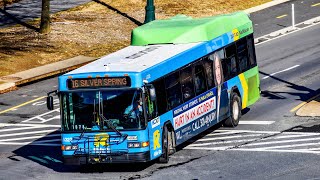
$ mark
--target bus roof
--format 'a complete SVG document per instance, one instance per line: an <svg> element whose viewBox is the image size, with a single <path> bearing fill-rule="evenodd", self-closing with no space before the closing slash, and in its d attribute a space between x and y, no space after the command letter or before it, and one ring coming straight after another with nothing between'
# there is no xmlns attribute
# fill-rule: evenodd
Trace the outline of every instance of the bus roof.
<svg viewBox="0 0 320 180"><path fill-rule="evenodd" d="M170 20L156 20L153 25L149 23L137 28L133 32L133 45L127 47L108 55L59 77L60 86L60 90L66 89L66 79L71 78L91 78L108 76L112 77L128 75L132 78L132 87L138 87L142 85L142 80L146 80L150 82L196 60L241 38L253 33L252 23L246 14L238 12L233 14L207 18L196 19L186 18L174 18ZM176 21L182 22L180 23L172 23ZM165 24L169 25L166 28ZM196 35L199 33L203 35Z"/></svg>
<svg viewBox="0 0 320 180"><path fill-rule="evenodd" d="M85 73L106 73L106 74L114 72L140 72L155 65L160 63L185 51L195 46L200 43L191 43L187 44L170 44L160 45L138 46L129 46L116 52L112 53L97 60L79 68L68 73L66 75L80 74Z"/></svg>
<svg viewBox="0 0 320 180"><path fill-rule="evenodd" d="M132 32L131 45L148 45L152 44L183 43L201 42L210 40L215 38L240 26L242 26L251 22L247 14L243 12L235 12L237 13L194 19L188 16L178 15L169 19L152 21L146 24L136 28Z"/></svg>

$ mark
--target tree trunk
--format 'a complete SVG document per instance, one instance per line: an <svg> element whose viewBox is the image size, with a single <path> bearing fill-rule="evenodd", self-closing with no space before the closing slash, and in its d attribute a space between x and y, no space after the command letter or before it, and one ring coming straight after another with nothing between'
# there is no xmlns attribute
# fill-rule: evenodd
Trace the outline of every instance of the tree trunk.
<svg viewBox="0 0 320 180"><path fill-rule="evenodd" d="M49 33L51 29L50 26L50 0L42 0L42 11L41 16L40 31L38 31L42 34L46 34Z"/></svg>

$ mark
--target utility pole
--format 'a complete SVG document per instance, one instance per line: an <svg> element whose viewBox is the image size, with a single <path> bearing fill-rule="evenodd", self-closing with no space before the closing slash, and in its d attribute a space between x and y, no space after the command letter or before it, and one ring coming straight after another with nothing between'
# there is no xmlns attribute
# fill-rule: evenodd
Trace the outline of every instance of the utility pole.
<svg viewBox="0 0 320 180"><path fill-rule="evenodd" d="M154 0L147 0L147 4L145 8L146 11L144 24L145 24L154 20L155 20L155 11Z"/></svg>
<svg viewBox="0 0 320 180"><path fill-rule="evenodd" d="M42 6L41 19L40 28L39 32L42 34L46 34L50 32L51 28L50 27L50 0L42 0Z"/></svg>

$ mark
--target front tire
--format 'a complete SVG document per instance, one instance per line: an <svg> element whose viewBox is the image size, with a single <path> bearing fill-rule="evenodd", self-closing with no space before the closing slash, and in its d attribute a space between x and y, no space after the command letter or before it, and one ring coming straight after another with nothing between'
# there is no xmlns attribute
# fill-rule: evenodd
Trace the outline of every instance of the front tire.
<svg viewBox="0 0 320 180"><path fill-rule="evenodd" d="M169 159L169 139L170 139L169 137L171 133L169 132L167 127L165 126L163 130L162 145L162 149L163 153L162 154L159 158L159 163L168 163Z"/></svg>
<svg viewBox="0 0 320 180"><path fill-rule="evenodd" d="M241 117L241 100L238 94L237 93L233 93L231 94L230 109L230 116L224 121L223 125L227 127L234 127L238 125Z"/></svg>

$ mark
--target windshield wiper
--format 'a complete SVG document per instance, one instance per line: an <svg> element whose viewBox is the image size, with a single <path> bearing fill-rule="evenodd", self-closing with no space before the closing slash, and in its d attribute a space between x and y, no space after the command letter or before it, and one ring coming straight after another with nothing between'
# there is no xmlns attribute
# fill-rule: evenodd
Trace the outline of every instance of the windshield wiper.
<svg viewBox="0 0 320 180"><path fill-rule="evenodd" d="M126 134L124 135L111 124L110 120L109 120L103 116L104 115L99 113L100 118L102 118L103 122L106 122L109 127L119 135L119 136L124 137L123 141L124 140L126 139L128 135Z"/></svg>

